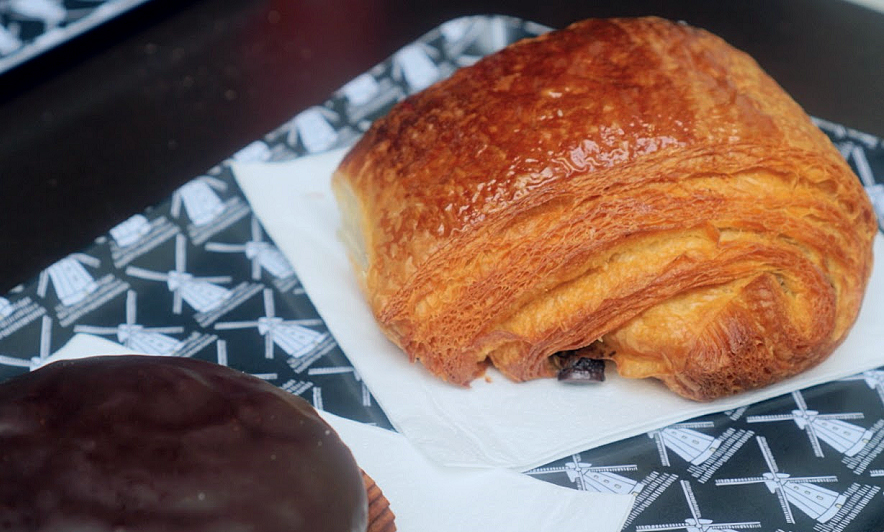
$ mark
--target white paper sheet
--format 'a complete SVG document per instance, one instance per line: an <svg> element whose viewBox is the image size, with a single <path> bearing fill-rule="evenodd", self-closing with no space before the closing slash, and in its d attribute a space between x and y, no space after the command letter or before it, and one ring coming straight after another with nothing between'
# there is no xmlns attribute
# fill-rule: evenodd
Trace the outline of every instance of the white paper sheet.
<svg viewBox="0 0 884 532"><path fill-rule="evenodd" d="M322 417L332 426L352 451L357 462L376 482L390 503L399 532L483 532L490 531L559 532L592 530L602 532L618 532L622 528L634 501L634 495L586 492L554 485L505 469L479 469L445 468L430 461L400 434L344 419L321 411ZM53 360L80 358L89 356L115 354L133 354L131 350L102 338L78 333L53 356Z"/></svg>
<svg viewBox="0 0 884 532"><path fill-rule="evenodd" d="M620 531L631 508L634 496L585 492L554 485L502 468L487 469L447 468L430 461L400 434L350 421L324 412L323 417L330 423L353 452L358 463L378 484L391 504L399 531L444 532L533 531Z"/></svg>
<svg viewBox="0 0 884 532"><path fill-rule="evenodd" d="M549 379L517 384L491 370L490 383L478 378L469 390L451 386L430 375L421 365L409 363L406 356L382 335L359 291L344 248L336 236L340 219L330 187L330 176L345 152L341 150L281 163L233 164L236 178L265 229L291 263L322 318L397 430L435 461L443 465L471 467L505 467L523 471L578 452L709 413L730 409L884 365L884 327L881 321L884 310L884 239L878 234L874 253L879 257L859 319L843 345L825 363L797 377L757 391L708 403L697 403L680 398L653 380L627 380L610 371L606 381L598 386L571 386Z"/></svg>

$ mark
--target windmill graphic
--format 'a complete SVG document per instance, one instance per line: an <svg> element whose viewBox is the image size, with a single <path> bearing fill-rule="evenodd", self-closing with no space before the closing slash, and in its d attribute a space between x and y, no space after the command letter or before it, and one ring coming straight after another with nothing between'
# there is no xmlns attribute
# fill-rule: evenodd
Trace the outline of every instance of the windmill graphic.
<svg viewBox="0 0 884 532"><path fill-rule="evenodd" d="M0 339L7 337L17 331L35 321L47 313L46 309L32 300L29 296L26 296L13 300L8 299L4 297L0 297Z"/></svg>
<svg viewBox="0 0 884 532"><path fill-rule="evenodd" d="M221 199L215 191L224 191L228 187L222 180L207 176L203 176L192 180L181 187L173 194L170 212L173 217L179 218L182 206L186 212L188 217L193 225L198 226L209 224L222 214L226 208Z"/></svg>
<svg viewBox="0 0 884 532"><path fill-rule="evenodd" d="M38 354L30 358L20 358L12 356L0 355L0 364L16 367L22 367L32 371L52 361L50 356L51 352L52 319L46 315L42 315Z"/></svg>
<svg viewBox="0 0 884 532"><path fill-rule="evenodd" d="M592 467L591 463L583 463L580 454L574 454L570 462L561 467L547 467L537 468L527 472L528 474L535 475L551 473L565 473L571 482L577 485L578 489L585 491L620 494L638 494L644 487L643 483L616 474L616 472L637 471L636 465L604 466Z"/></svg>
<svg viewBox="0 0 884 532"><path fill-rule="evenodd" d="M265 162L270 160L273 154L267 143L261 140L255 140L232 155L232 159L237 162L243 163L260 162Z"/></svg>
<svg viewBox="0 0 884 532"><path fill-rule="evenodd" d="M231 291L214 283L229 283L233 279L229 276L218 276L196 277L186 271L186 238L178 233L175 244L175 269L167 272L159 272L133 266L128 266L125 271L128 275L151 281L160 281L166 283L169 291L173 293L173 313L182 314L182 300L198 312L209 312L217 308L230 297Z"/></svg>
<svg viewBox="0 0 884 532"><path fill-rule="evenodd" d="M137 323L137 294L129 289L126 300L126 315L125 322L113 327L107 327L87 325L74 325L74 332L101 335L116 335L119 342L131 349L144 354L165 355L172 355L184 345L184 343L168 335L184 333L184 328L180 326L162 327L145 327Z"/></svg>
<svg viewBox="0 0 884 532"><path fill-rule="evenodd" d="M322 106L313 106L299 113L290 122L291 128L287 136L287 141L290 146L295 147L299 138L301 143L308 153L317 153L325 151L333 147L340 137L341 133L331 124L339 120L338 114L330 109Z"/></svg>
<svg viewBox="0 0 884 532"><path fill-rule="evenodd" d="M350 106L355 107L363 106L372 102L381 89L379 82L371 72L366 72L353 79L342 87L339 92L347 101Z"/></svg>
<svg viewBox="0 0 884 532"><path fill-rule="evenodd" d="M433 59L439 57L440 53L429 45L419 44L413 44L400 49L393 57L393 79L403 79L407 85L410 93L421 90L445 76Z"/></svg>
<svg viewBox="0 0 884 532"><path fill-rule="evenodd" d="M662 464L667 467L671 465L667 449L671 450L688 462L695 465L703 463L707 459L721 447L722 443L720 439L701 433L692 429L701 428L712 428L715 424L711 422L688 422L674 424L662 429L651 431L647 435L655 441Z"/></svg>
<svg viewBox="0 0 884 532"><path fill-rule="evenodd" d="M453 57L457 64L463 66L473 63L479 59L481 55L468 52L469 48L480 48L483 55L496 51L506 46L510 40L508 33L507 21L500 17L477 17L463 17L449 21L440 26L440 32L444 39L444 50L449 57ZM543 28L544 33L549 28ZM526 30L530 31L526 26Z"/></svg>
<svg viewBox="0 0 884 532"><path fill-rule="evenodd" d="M792 396L798 407L789 414L749 416L745 419L750 423L785 421L793 421L798 427L806 432L816 457L824 457L820 441L821 439L846 456L851 457L859 453L872 438L873 431L845 422L846 419L860 419L865 416L861 413L851 413L821 414L817 411L808 409L804 398L800 391L793 391Z"/></svg>
<svg viewBox="0 0 884 532"><path fill-rule="evenodd" d="M711 520L707 518L703 518L691 487L688 481L682 480L680 483L691 513L691 517L684 520L684 523L677 523L653 525L643 525L635 527L636 532L664 531L669 530L685 530L689 532L707 532L711 531L732 532L743 529L756 529L761 528L761 523L756 521L750 522L720 523L716 524Z"/></svg>
<svg viewBox="0 0 884 532"><path fill-rule="evenodd" d="M366 130L372 120L365 120L368 116L378 112L405 97L405 91L388 76L384 75L383 69L374 68L350 81L339 90L337 95L343 99L347 119L361 130Z"/></svg>
<svg viewBox="0 0 884 532"><path fill-rule="evenodd" d="M68 256L54 263L41 273L38 279L38 287L37 292L40 297L45 297L50 281L62 306L69 307L81 302L98 289L99 285L83 266L86 265L94 268L100 266L100 260L85 254L77 253Z"/></svg>
<svg viewBox="0 0 884 532"><path fill-rule="evenodd" d="M102 265L99 259L84 253L74 253L56 262L41 272L38 277L36 295L45 299L51 285L59 302L55 306L55 318L60 326L66 327L82 316L98 308L127 290L129 284L118 279L110 272L96 279L87 271L86 267L98 268Z"/></svg>
<svg viewBox="0 0 884 532"><path fill-rule="evenodd" d="M136 214L112 228L109 233L116 245L122 248L134 245L151 231L151 225L148 219L142 214Z"/></svg>
<svg viewBox="0 0 884 532"><path fill-rule="evenodd" d="M7 298L0 297L0 319L6 318L10 316L13 312L14 308L11 302Z"/></svg>
<svg viewBox="0 0 884 532"><path fill-rule="evenodd" d="M322 367L310 367L306 373L310 376L350 375L354 380L360 384L362 397L361 405L368 407L372 405L372 399L370 391L353 366L326 366Z"/></svg>
<svg viewBox="0 0 884 532"><path fill-rule="evenodd" d="M835 491L815 485L818 483L837 482L837 476L822 476L794 477L780 471L767 442L766 438L758 435L756 438L768 469L762 476L716 480L716 486L760 483L765 485L771 493L776 494L787 522L791 524L795 523L792 506L797 508L813 519L824 524L837 514L846 501L847 497Z"/></svg>
<svg viewBox="0 0 884 532"><path fill-rule="evenodd" d="M295 273L289 262L277 247L263 239L263 232L256 216L251 217L251 240L243 244L237 244L210 242L205 245L207 251L227 253L243 253L251 262L251 276L253 280L259 280L263 269L279 280L292 277Z"/></svg>
<svg viewBox="0 0 884 532"><path fill-rule="evenodd" d="M23 41L19 38L17 34L11 31L4 26L0 25L0 56L8 55L17 50L23 45Z"/></svg>
<svg viewBox="0 0 884 532"><path fill-rule="evenodd" d="M275 315L275 307L273 291L267 287L263 291L264 309L264 316L255 320L245 321L220 322L215 324L216 330L227 330L251 328L256 328L265 340L265 356L269 359L273 358L275 345L279 346L284 352L293 357L300 358L310 353L328 337L328 333L320 333L307 327L323 325L320 319L286 320Z"/></svg>

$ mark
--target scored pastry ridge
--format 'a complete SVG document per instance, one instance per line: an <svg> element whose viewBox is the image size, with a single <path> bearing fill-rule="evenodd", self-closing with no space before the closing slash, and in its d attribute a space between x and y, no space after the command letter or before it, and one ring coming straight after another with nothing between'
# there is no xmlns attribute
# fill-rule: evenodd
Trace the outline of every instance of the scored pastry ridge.
<svg viewBox="0 0 884 532"><path fill-rule="evenodd" d="M509 47L408 98L375 123L343 160L332 181L343 215L343 233L362 288L382 330L410 356L450 383L467 384L492 364L515 381L555 375L551 354L577 349L586 356L612 358L625 377L657 377L679 394L696 399L708 399L770 384L816 365L842 341L857 316L871 268L871 245L876 229L870 201L843 158L800 108L750 57L708 32L656 18L587 20Z"/></svg>

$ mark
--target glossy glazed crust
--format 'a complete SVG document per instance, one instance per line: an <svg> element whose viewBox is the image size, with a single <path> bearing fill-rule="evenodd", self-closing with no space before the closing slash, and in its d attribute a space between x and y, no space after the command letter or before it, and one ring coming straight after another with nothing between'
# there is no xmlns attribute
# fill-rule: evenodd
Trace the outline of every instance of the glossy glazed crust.
<svg viewBox="0 0 884 532"><path fill-rule="evenodd" d="M762 386L795 374L821 361L842 341L858 313L870 271L875 219L866 194L840 155L795 102L749 57L708 32L655 18L582 21L564 30L514 44L399 104L373 126L345 158L332 181L343 215L343 231L360 283L382 330L410 356L450 383L467 384L490 362L515 381L550 376L555 372L547 357L558 351L585 348L586 355L612 357L623 376L659 378L681 396L704 400Z"/></svg>

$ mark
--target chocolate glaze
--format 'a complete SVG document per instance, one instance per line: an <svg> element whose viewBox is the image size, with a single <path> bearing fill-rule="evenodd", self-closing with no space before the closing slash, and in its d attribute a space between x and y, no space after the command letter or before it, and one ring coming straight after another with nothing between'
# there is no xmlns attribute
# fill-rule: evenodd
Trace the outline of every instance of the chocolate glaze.
<svg viewBox="0 0 884 532"><path fill-rule="evenodd" d="M253 377L208 362L174 357L118 356L59 362L0 385L0 530L131 531L252 531L256 532L331 531L365 531L367 515L366 495L359 469L347 447L306 401Z"/></svg>

